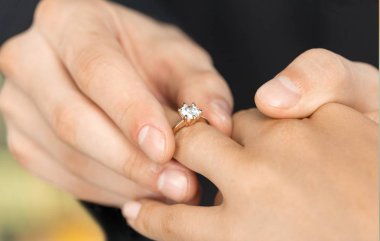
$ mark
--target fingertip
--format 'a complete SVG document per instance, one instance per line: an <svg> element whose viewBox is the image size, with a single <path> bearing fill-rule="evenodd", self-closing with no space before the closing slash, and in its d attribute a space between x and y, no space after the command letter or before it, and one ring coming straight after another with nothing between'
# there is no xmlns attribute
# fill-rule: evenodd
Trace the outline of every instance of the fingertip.
<svg viewBox="0 0 380 241"><path fill-rule="evenodd" d="M185 194L181 199L177 200L178 202L185 203L189 202L192 203L199 199L199 185L198 180L196 174L192 171L184 167L181 168L183 168L188 180L187 183L188 184L186 193Z"/></svg>
<svg viewBox="0 0 380 241"><path fill-rule="evenodd" d="M305 117L309 114L308 111L308 106L304 105L305 100L301 89L296 82L283 74L281 74L270 80L260 87L257 91L254 97L254 101L258 109L264 114L269 117L276 118L300 118Z"/></svg>
<svg viewBox="0 0 380 241"><path fill-rule="evenodd" d="M257 108L261 113L269 117L276 118L286 118L288 115L288 110L286 109L277 108L267 104L260 99L257 94L256 94L254 98L254 101Z"/></svg>
<svg viewBox="0 0 380 241"><path fill-rule="evenodd" d="M161 173L157 181L157 187L160 192L165 196L176 202L186 202L193 199L197 192L198 188L198 182L195 173L183 166L177 162L173 161L168 164Z"/></svg>
<svg viewBox="0 0 380 241"><path fill-rule="evenodd" d="M129 201L124 204L122 208L122 212L123 216L127 219L127 221L132 223L138 216L142 206L141 202L135 201Z"/></svg>
<svg viewBox="0 0 380 241"><path fill-rule="evenodd" d="M297 85L295 81L283 75L279 75L267 82L258 89L256 93L256 98L267 105L280 109L288 109L292 108L297 105L302 96L301 93L301 89Z"/></svg>
<svg viewBox="0 0 380 241"><path fill-rule="evenodd" d="M137 142L140 148L146 155L149 159L156 163L160 163L161 164L170 161L174 153L175 146L174 135L171 129L168 124L162 124L158 126L156 122L153 124L146 124L142 126L138 132L137 138Z"/></svg>

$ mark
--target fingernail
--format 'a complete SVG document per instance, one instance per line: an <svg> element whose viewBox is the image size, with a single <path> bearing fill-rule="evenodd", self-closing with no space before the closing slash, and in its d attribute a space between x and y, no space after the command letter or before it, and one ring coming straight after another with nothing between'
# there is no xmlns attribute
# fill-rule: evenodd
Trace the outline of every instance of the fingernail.
<svg viewBox="0 0 380 241"><path fill-rule="evenodd" d="M299 87L295 85L293 81L284 76L278 76L273 79L269 81L259 88L257 92L257 97L262 102L268 105L279 108L284 108L284 109L293 107L297 104L301 97L301 93Z"/></svg>
<svg viewBox="0 0 380 241"><path fill-rule="evenodd" d="M176 201L181 201L184 199L187 192L188 185L188 181L187 177L184 172L177 170L168 169L163 171L163 173L159 176L158 183L158 188L161 193L167 197L172 199Z"/></svg>
<svg viewBox="0 0 380 241"><path fill-rule="evenodd" d="M136 201L131 201L129 202L128 202L123 206L122 211L124 217L130 220L135 220L141 208L141 203Z"/></svg>
<svg viewBox="0 0 380 241"><path fill-rule="evenodd" d="M223 100L216 100L212 102L211 102L210 106L212 111L224 122L230 118L231 114L231 109L227 102Z"/></svg>
<svg viewBox="0 0 380 241"><path fill-rule="evenodd" d="M143 152L152 160L156 162L160 162L162 158L163 154L165 150L165 138L162 132L159 130L151 126L147 125L142 128L139 133L138 138L138 143Z"/></svg>

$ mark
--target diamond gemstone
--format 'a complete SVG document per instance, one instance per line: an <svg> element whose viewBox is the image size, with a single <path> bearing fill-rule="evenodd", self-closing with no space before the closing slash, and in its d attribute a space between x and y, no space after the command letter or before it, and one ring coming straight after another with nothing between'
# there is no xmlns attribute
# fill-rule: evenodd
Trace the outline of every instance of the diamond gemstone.
<svg viewBox="0 0 380 241"><path fill-rule="evenodd" d="M191 105L183 104L183 105L179 110L180 115L186 119L187 121L194 120L200 117L202 110L200 110L194 103Z"/></svg>

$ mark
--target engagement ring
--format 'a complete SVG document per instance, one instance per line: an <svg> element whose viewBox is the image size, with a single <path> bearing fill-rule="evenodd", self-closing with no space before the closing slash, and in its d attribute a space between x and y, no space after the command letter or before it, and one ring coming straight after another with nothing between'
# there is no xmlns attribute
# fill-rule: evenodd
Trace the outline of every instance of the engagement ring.
<svg viewBox="0 0 380 241"><path fill-rule="evenodd" d="M203 121L207 123L208 123L207 119L200 114L202 114L202 110L198 108L195 104L196 103L192 103L192 105L188 105L184 103L182 107L178 109L178 112L181 118L181 120L173 127L173 131L175 135L179 130L183 128L194 124L199 121Z"/></svg>

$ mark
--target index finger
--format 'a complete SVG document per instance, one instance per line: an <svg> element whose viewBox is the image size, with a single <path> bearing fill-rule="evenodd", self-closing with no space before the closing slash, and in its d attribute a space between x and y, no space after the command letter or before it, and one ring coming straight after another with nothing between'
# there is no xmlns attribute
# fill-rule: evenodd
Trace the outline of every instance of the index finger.
<svg viewBox="0 0 380 241"><path fill-rule="evenodd" d="M170 126L165 118L163 110L159 102L150 92L142 80L141 76L131 63L117 39L117 29L105 2L101 1L72 1L41 1L36 14L36 26L54 48L56 52L72 76L79 89L84 93L104 111L131 141L138 145L151 160L158 162L169 161L174 151L174 141ZM76 21L69 21L69 18L75 18ZM107 11L96 11L100 8Z"/></svg>

